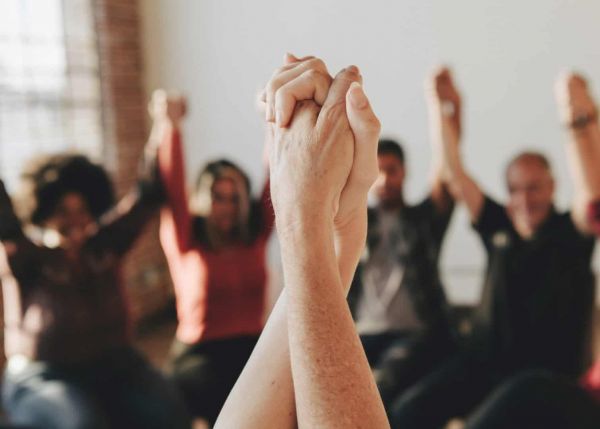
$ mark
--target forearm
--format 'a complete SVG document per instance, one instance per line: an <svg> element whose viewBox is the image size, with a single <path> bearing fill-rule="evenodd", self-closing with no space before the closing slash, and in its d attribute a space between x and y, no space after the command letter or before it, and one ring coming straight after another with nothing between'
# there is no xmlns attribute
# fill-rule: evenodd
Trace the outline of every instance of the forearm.
<svg viewBox="0 0 600 429"><path fill-rule="evenodd" d="M236 429L242 427L249 429L290 429L296 427L295 401L290 362L287 321L287 297L285 289L280 296L273 310L257 344L253 351L251 356L228 398L215 425L215 429Z"/></svg>
<svg viewBox="0 0 600 429"><path fill-rule="evenodd" d="M350 216L347 221L342 224L336 223L334 236L336 259L338 270L345 296L347 295L354 277L357 266L365 247L367 231L367 202L366 198L357 211Z"/></svg>
<svg viewBox="0 0 600 429"><path fill-rule="evenodd" d="M284 274L288 291L288 326L290 353L299 426L332 428L337 427L388 427L387 419L345 299L345 293L337 266L332 229L320 220L307 224L295 224L281 234Z"/></svg>
<svg viewBox="0 0 600 429"><path fill-rule="evenodd" d="M144 149L144 152L139 166L138 179L138 189L141 202L147 205L155 206L157 208L164 204L167 196L166 190L162 183L159 165L159 155L158 153L161 141L164 139L167 128L167 122L164 120L154 120L150 134Z"/></svg>
<svg viewBox="0 0 600 429"><path fill-rule="evenodd" d="M567 152L571 165L571 171L575 186L582 194L592 197L600 197L600 127L597 121L580 130L571 130L569 133L569 141L567 144Z"/></svg>
<svg viewBox="0 0 600 429"><path fill-rule="evenodd" d="M284 288L269 318L258 343L222 410L216 425L216 429L243 427L249 429L276 429L295 428L297 424L296 415L296 408L290 361L287 315L287 292ZM367 223L366 209L362 212L355 215L351 224L344 225L347 234L336 235L336 253L338 268L344 289L347 294L359 259L364 247ZM249 402L248 397L257 398L257 402Z"/></svg>
<svg viewBox="0 0 600 429"><path fill-rule="evenodd" d="M454 204L454 196L451 191L450 186L450 181L445 178L449 176L444 174L443 164L440 162L439 164L435 164L433 168L433 172L431 180L431 190L430 192L431 198L438 213L446 213L451 210Z"/></svg>
<svg viewBox="0 0 600 429"><path fill-rule="evenodd" d="M192 220L188 204L185 175L185 167L181 137L178 127L167 121L161 130L160 144L158 150L158 164L160 179L166 194L167 208L164 215L173 219L168 224L173 227L172 234L177 244L177 248L181 250L187 250L190 245L191 225Z"/></svg>
<svg viewBox="0 0 600 429"><path fill-rule="evenodd" d="M566 148L571 174L575 191L574 208L574 215L579 226L585 231L591 231L587 214L589 205L600 198L600 128L597 121L580 130L571 130L569 133L569 141Z"/></svg>
<svg viewBox="0 0 600 429"><path fill-rule="evenodd" d="M155 121L138 167L137 186L127 194L110 210L101 217L98 223L98 227L91 235L92 242L100 246L115 249L119 254L127 251L142 232L149 220L157 214L166 197L166 193L160 178L158 162L158 150L160 141L164 138L166 127L165 121Z"/></svg>
<svg viewBox="0 0 600 429"><path fill-rule="evenodd" d="M19 220L14 211L11 200L5 188L4 183L0 179L0 241L5 241L18 239L24 237L20 221Z"/></svg>
<svg viewBox="0 0 600 429"><path fill-rule="evenodd" d="M464 168L460 152L459 137L456 131L450 126L448 118L445 118L439 108L432 108L433 112L430 112L431 136L435 141L434 146L438 150L438 155L441 160L440 165L441 176L446 184L446 189L455 200L463 202L469 212L472 222L477 220L483 206L484 198L483 194L479 187ZM438 187L437 192L439 193L443 192L443 187Z"/></svg>

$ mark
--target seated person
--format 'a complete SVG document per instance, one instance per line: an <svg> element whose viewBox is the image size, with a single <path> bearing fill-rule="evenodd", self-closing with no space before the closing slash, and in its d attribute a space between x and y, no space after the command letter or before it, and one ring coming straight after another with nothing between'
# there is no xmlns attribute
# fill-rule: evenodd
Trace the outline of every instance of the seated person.
<svg viewBox="0 0 600 429"><path fill-rule="evenodd" d="M184 406L174 388L132 347L129 315L121 271L123 259L150 218L157 213L161 198L160 189L155 185L156 163L149 157L135 189L113 208L113 190L106 171L81 155L57 155L42 158L25 170L22 199L23 223L17 216L4 186L0 183L0 271L4 296L5 346L8 361L2 388L3 406L12 422L39 429L140 428L188 428L189 423Z"/></svg>
<svg viewBox="0 0 600 429"><path fill-rule="evenodd" d="M346 301L346 295L365 241L367 225L367 193L377 175L377 147L379 124L360 85L361 77L355 66L344 69L333 80L322 61L311 57L300 59L288 55L284 66L276 71L265 92L266 118L274 123L269 125L269 136L273 141L270 157L271 192L280 242L285 282L285 287L248 362L224 406L216 423L216 428L345 428L352 427L385 428L389 425Z"/></svg>
<svg viewBox="0 0 600 429"><path fill-rule="evenodd" d="M443 146L450 187L456 198L466 205L475 229L481 237L488 256L488 265L482 296L474 322L474 328L463 349L438 370L409 389L396 402L391 413L392 427L438 428L453 417L466 415L475 407L502 381L523 370L542 369L561 374L574 380L579 377L589 356L589 340L595 283L591 268L591 258L595 243L592 220L587 214L599 199L598 184L590 178L597 174L600 158L589 158L590 148L582 141L572 142L568 148L577 195L571 212L559 213L554 206L554 181L549 162L539 153L525 152L512 159L505 172L509 198L507 205L500 205L485 195L465 171L458 152L458 126L456 118L460 97L447 70L442 70L433 79L430 99L431 115L439 126L438 137ZM570 126L577 130L581 123L572 121Z"/></svg>
<svg viewBox="0 0 600 429"><path fill-rule="evenodd" d="M210 163L201 171L193 195L194 213L189 205L185 182L184 147L179 126L185 112L185 102L183 98L167 94L160 90L154 93L153 99L156 105L176 107L181 114L174 122L166 116L164 137L159 148L160 179L166 194L166 201L161 214L160 237L174 284L178 318L178 325L170 356L170 376L182 393L191 415L213 423L250 355L263 328L267 280L266 251L274 220L267 180L259 201L252 201L249 177L238 167L228 160L218 160Z"/></svg>
<svg viewBox="0 0 600 429"><path fill-rule="evenodd" d="M377 202L368 212L367 245L349 293L349 301L368 360L375 373L377 384L386 408L404 390L430 371L453 350L453 330L450 323L449 308L439 274L438 265L441 245L453 211L453 202L442 178L442 170L439 162L434 163L434 179L429 195L417 205L406 205L403 193L406 172L404 151L398 143L385 138L378 143L379 175L371 191Z"/></svg>
<svg viewBox="0 0 600 429"><path fill-rule="evenodd" d="M512 377L494 390L469 418L464 429L510 429L523 427L532 428L557 429L595 429L600 427L600 385L588 383L583 386L579 385L570 379L553 373L541 371L528 371Z"/></svg>
<svg viewBox="0 0 600 429"><path fill-rule="evenodd" d="M594 429L600 427L600 361L597 361L579 383L565 377L548 372L536 371L525 372L512 378L495 391L478 409L468 421L467 429L506 429L520 427L542 427L546 429L562 428L577 429ZM579 177L579 191L587 191L592 198L600 198L600 174L597 166L600 165L600 129L598 125L597 108L589 92L585 79L577 74L570 74L558 80L556 87L561 118L568 128L570 140L567 147L572 156L581 162L590 163L585 177ZM600 234L600 203L589 206L588 219L589 229L597 235Z"/></svg>

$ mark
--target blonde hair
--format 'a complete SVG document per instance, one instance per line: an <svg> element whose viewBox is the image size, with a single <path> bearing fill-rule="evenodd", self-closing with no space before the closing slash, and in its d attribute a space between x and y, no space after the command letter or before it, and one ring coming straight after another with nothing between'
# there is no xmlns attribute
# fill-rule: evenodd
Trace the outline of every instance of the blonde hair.
<svg viewBox="0 0 600 429"><path fill-rule="evenodd" d="M220 247L221 241L217 232L213 225L209 221L212 208L213 196L212 194L215 183L221 180L229 180L235 185L239 198L239 204L238 223L236 227L237 233L242 241L246 242L250 240L249 225L250 212L251 208L250 191L250 183L248 178L244 172L235 164L227 160L219 160L210 163L204 168L198 177L196 184L190 203L191 211L196 215L205 219L206 223L206 233L209 244L213 247Z"/></svg>

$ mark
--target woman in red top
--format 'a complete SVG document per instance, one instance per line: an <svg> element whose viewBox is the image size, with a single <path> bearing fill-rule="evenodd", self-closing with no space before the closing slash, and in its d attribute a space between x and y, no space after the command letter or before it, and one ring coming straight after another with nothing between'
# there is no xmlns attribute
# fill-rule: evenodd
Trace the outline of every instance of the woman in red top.
<svg viewBox="0 0 600 429"><path fill-rule="evenodd" d="M193 213L188 204L185 181L183 148L179 124L171 122L167 124L168 132L159 149L160 174L168 202L161 215L160 237L174 284L179 322L171 354L171 370L173 378L183 393L191 413L213 422L245 364L263 328L267 277L266 250L274 221L268 182L264 188L259 202L253 202L250 197L250 182L245 173L230 161L220 160L209 163L200 174L192 197ZM154 97L166 99L165 93L159 90ZM179 100L181 110L185 110L184 101Z"/></svg>

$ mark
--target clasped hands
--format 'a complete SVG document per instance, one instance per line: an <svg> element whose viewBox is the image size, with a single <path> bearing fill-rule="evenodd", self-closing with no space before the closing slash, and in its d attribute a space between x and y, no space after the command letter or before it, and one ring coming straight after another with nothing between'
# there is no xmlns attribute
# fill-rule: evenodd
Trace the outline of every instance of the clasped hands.
<svg viewBox="0 0 600 429"><path fill-rule="evenodd" d="M284 239L287 232L294 228L308 228L326 225L334 233L337 247L352 248L355 255L363 248L366 232L366 212L368 191L378 175L377 150L380 125L362 88L362 77L357 66L348 66L332 78L323 61L313 57L297 58L287 53L283 66L276 70L261 96L266 118L268 136L271 140L269 155L272 200L276 216L279 237Z"/></svg>

